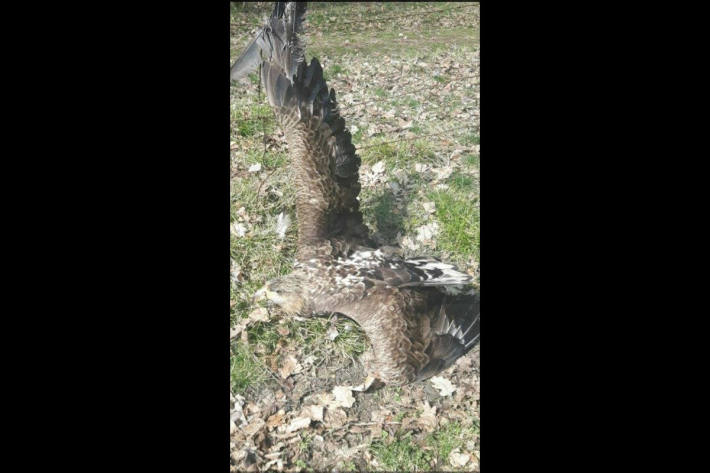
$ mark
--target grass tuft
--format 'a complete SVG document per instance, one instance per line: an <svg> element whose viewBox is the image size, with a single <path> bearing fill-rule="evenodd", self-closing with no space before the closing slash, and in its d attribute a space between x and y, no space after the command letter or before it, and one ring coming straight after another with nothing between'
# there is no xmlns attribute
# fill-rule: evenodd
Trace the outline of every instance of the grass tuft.
<svg viewBox="0 0 710 473"><path fill-rule="evenodd" d="M259 384L264 381L267 375L246 346L242 344L237 344L231 353L231 365L230 369L232 389L233 393L243 393L248 387Z"/></svg>
<svg viewBox="0 0 710 473"><path fill-rule="evenodd" d="M429 452L424 450L412 440L412 431L410 431L402 435L398 432L393 438L386 431L382 431L382 437L373 441L370 448L371 452L383 469L389 471L421 471L430 469L431 456Z"/></svg>
<svg viewBox="0 0 710 473"><path fill-rule="evenodd" d="M461 196L445 191L437 191L429 194L430 199L436 203L436 216L441 225L441 232L438 242L438 248L451 253L459 260L474 257L480 261L480 242L479 207L477 202L473 202Z"/></svg>

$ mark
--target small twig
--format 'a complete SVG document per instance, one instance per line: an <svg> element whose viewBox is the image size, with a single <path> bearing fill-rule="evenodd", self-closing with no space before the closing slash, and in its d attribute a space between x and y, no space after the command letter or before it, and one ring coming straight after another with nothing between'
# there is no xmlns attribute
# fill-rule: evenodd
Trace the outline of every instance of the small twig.
<svg viewBox="0 0 710 473"><path fill-rule="evenodd" d="M260 183L256 193L257 198L260 194L260 192L261 188L266 181L273 175L278 168L274 168Z"/></svg>

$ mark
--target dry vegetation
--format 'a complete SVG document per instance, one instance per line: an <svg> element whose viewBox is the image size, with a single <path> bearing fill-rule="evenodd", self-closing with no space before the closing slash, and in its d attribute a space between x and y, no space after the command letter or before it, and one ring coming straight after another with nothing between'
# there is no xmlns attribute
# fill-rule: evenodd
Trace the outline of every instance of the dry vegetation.
<svg viewBox="0 0 710 473"><path fill-rule="evenodd" d="M479 404L478 347L435 379L399 388L391 387L365 392L351 389L365 379L358 358L368 344L355 324L338 316L305 320L286 319L277 309L252 305L250 296L268 279L291 271L296 231L293 187L283 138L254 75L231 87L232 190L231 195L232 317L232 470L267 470L401 470L477 471L479 467ZM307 58L315 56L322 62L329 86L335 89L341 110L363 162L361 170L363 212L379 244L399 244L407 255L433 255L454 263L479 279L479 103L478 5L473 3L310 3L306 26ZM271 3L233 3L231 58L232 62L271 11Z"/></svg>

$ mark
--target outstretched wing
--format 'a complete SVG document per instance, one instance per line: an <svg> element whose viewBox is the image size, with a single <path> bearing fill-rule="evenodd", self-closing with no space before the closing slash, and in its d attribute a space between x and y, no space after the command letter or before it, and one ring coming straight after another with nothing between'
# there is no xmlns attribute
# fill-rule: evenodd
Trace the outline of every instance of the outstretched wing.
<svg viewBox="0 0 710 473"><path fill-rule="evenodd" d="M406 288L399 290L379 287L375 289L364 297L341 305L333 309L356 321L371 342L372 354L368 360L368 369L374 371L376 376L389 384L404 384L417 380L424 380L446 369L475 346L480 339L480 297L478 293L454 296L446 295L432 288Z"/></svg>
<svg viewBox="0 0 710 473"><path fill-rule="evenodd" d="M290 2L282 7L276 7L268 25L259 34L233 67L236 75L253 66L257 53L261 59L261 77L268 100L286 135L296 188L296 201L299 230L299 253L307 252L308 248L330 238L342 238L353 244L369 243L369 231L363 222L357 197L360 190L358 171L360 163L343 118L339 114L334 89L329 91L319 62L314 58L307 67L303 59L303 42L299 39L306 6Z"/></svg>
<svg viewBox="0 0 710 473"><path fill-rule="evenodd" d="M366 285L384 285L392 287L432 286L456 286L469 284L473 279L470 275L458 271L454 265L442 262L432 257L420 257L404 259L393 253L381 248L376 250L372 249L362 249L352 252L347 258L340 258L336 261L343 267L345 271L364 279Z"/></svg>

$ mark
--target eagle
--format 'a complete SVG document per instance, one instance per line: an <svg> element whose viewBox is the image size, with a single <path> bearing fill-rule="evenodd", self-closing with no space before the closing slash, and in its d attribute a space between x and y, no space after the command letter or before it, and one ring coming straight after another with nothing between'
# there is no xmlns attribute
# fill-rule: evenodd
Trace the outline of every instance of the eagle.
<svg viewBox="0 0 710 473"><path fill-rule="evenodd" d="M334 90L328 89L320 63L314 57L307 65L302 37L307 4L300 2L277 2L270 17L231 68L230 79L237 80L260 67L261 79L268 101L285 135L296 190L297 246L293 272L269 281L253 295L255 301L267 299L280 307L285 314L306 317L335 313L348 317L358 324L370 341L370 349L361 357L369 379L392 385L403 385L431 377L450 366L480 341L480 295L471 285L472 277L433 257L404 258L398 247L376 246L363 219L358 202L360 161L339 111Z"/></svg>

